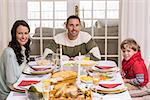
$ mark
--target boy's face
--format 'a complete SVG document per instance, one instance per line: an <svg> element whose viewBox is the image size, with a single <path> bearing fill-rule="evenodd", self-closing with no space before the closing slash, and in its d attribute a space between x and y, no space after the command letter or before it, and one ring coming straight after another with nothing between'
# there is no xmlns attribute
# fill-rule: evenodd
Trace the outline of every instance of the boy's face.
<svg viewBox="0 0 150 100"><path fill-rule="evenodd" d="M132 49L128 47L124 48L126 49L122 49L123 56L126 61L130 59L136 52L137 54L137 51L135 51Z"/></svg>

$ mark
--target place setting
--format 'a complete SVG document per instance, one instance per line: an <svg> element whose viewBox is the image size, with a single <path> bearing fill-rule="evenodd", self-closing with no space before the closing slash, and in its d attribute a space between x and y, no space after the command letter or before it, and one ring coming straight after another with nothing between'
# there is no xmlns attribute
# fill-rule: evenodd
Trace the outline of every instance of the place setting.
<svg viewBox="0 0 150 100"><path fill-rule="evenodd" d="M35 57L34 61L30 61L23 71L24 74L31 75L39 75L51 73L55 72L60 70L60 55L57 51L56 53L49 54L48 56L44 58L41 56Z"/></svg>
<svg viewBox="0 0 150 100"><path fill-rule="evenodd" d="M24 74L33 75L39 75L51 73L53 71L54 67L50 62L51 61L44 59L40 59L42 60L33 61L29 62L25 69L23 71Z"/></svg>
<svg viewBox="0 0 150 100"><path fill-rule="evenodd" d="M22 74L19 79L18 81L17 79L17 82L13 84L13 86L15 89L21 91L19 92L24 92L28 89L29 89L30 86L38 84L43 80L51 77L51 76L50 72L49 74L41 75L35 75L34 76L32 75L33 76L29 75Z"/></svg>
<svg viewBox="0 0 150 100"><path fill-rule="evenodd" d="M93 72L99 72L103 73L110 72L119 72L120 70L117 66L115 62L111 61L100 61L96 62L95 66L94 66L88 71Z"/></svg>

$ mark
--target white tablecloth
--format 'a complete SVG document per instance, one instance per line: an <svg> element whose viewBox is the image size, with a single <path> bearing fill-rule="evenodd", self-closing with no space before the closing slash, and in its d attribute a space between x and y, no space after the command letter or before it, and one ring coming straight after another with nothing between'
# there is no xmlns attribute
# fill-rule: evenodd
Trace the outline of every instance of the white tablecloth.
<svg viewBox="0 0 150 100"><path fill-rule="evenodd" d="M94 93L93 94L93 100L132 100L128 92L129 91L125 91L125 92L117 94L112 94L102 95ZM11 92L6 100L27 100L26 94L24 93L19 93L11 91Z"/></svg>
<svg viewBox="0 0 150 100"><path fill-rule="evenodd" d="M116 94L107 94L103 95L105 94L92 93L92 96L93 100L132 100L130 94L129 96L129 92L127 91L124 92ZM26 94L24 93L18 93L13 91L12 90L6 100L27 100ZM116 77L117 81L123 81L119 72L118 74L117 72ZM20 79L23 78L21 79L29 77L28 75L23 75L20 77ZM45 78L48 76L43 76L43 77L40 78L44 78L45 77ZM33 76L32 78L35 77L37 76Z"/></svg>
<svg viewBox="0 0 150 100"><path fill-rule="evenodd" d="M92 93L92 96L93 100L132 100L130 95L128 91L126 91L121 93L115 94L104 94ZM7 100L27 100L26 94L24 93L19 93L11 91L8 97L7 96ZM50 76L48 75L40 76L36 75L32 76L34 75L26 75L22 74L18 81L21 80L29 78L38 78L36 79L40 80L45 78ZM123 80L119 72L116 72L115 77L115 79L114 80L106 81L101 81L102 83L105 82L103 83L107 82L105 83L111 83L115 82L119 83L123 83Z"/></svg>

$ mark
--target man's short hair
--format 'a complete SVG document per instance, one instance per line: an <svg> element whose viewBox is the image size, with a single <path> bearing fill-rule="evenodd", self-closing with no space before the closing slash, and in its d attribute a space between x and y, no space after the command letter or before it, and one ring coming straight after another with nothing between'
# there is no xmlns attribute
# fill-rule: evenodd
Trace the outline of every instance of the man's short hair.
<svg viewBox="0 0 150 100"><path fill-rule="evenodd" d="M130 38L126 39L121 43L121 46L120 44L121 49L124 49L128 47L134 50L135 51L140 51L140 47L134 39Z"/></svg>
<svg viewBox="0 0 150 100"><path fill-rule="evenodd" d="M78 19L80 23L80 18L79 17L75 15L72 15L68 17L67 20L66 24L68 24L70 18L71 19Z"/></svg>

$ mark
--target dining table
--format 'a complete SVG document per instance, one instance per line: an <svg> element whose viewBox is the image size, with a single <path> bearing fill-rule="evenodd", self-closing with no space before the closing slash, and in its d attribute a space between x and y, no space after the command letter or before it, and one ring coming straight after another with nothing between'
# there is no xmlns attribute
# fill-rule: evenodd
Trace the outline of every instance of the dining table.
<svg viewBox="0 0 150 100"><path fill-rule="evenodd" d="M132 100L128 90L125 90L125 91L117 93L99 93L92 91L92 100ZM51 73L47 74L39 75L30 75L22 73L22 74L17 82L24 80L36 80L41 81L41 80L49 78L51 75ZM26 91L25 93L21 93L13 91L11 91L8 96L6 100L29 100L27 96ZM121 76L120 71L116 71L115 74L115 76L113 80L105 81L107 82L103 81L100 83L118 83L116 82L123 84L124 84L124 82Z"/></svg>

